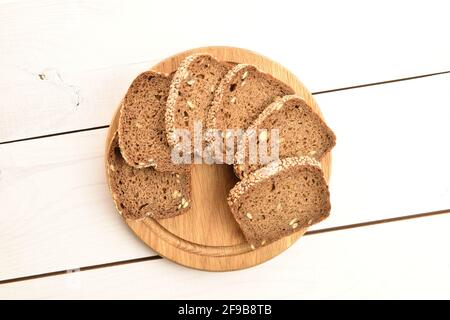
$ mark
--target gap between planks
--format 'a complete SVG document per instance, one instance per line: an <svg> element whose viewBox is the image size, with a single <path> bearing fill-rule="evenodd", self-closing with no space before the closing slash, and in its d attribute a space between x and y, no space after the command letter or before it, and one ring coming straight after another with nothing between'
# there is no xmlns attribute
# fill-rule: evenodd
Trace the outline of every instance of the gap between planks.
<svg viewBox="0 0 450 320"><path fill-rule="evenodd" d="M350 90L367 87L380 85L398 82L418 79L435 76L446 74L450 73L450 71L444 71L440 72L413 76L383 81L364 84L345 87L313 92L312 95L318 95L330 93L339 91ZM74 130L55 133L18 139L0 142L0 145L26 141L39 139L53 137L55 136L71 134L108 128L110 125L101 125L103 126L98 126Z"/></svg>
<svg viewBox="0 0 450 320"><path fill-rule="evenodd" d="M0 285L43 278L67 274L77 272L88 271L97 269L106 268L129 264L163 259L163 257L156 255L133 259L118 261L107 263L76 268L45 273L3 280L0 281ZM321 229L309 231L305 233L305 236L338 231L383 224L388 223L421 218L439 215L448 214L450 213L450 209L445 209L443 210L433 211L429 212L409 215L385 219L376 220L353 224Z"/></svg>

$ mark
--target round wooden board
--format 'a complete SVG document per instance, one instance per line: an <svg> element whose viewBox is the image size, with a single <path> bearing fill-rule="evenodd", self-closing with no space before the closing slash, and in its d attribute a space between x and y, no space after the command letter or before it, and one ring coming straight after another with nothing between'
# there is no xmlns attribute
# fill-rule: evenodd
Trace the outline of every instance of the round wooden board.
<svg viewBox="0 0 450 320"><path fill-rule="evenodd" d="M204 165L193 165L191 179L192 191L191 208L187 213L169 219L157 220L150 218L139 220L125 220L128 225L140 239L160 255L182 265L196 269L212 271L231 271L251 267L266 261L282 252L289 247L306 232L306 228L278 241L260 248L252 250L245 240L229 209L226 200L229 190L235 185L238 180L233 173L232 166L222 165ZM261 55L244 49L229 47L205 47L186 51L168 58L151 68L156 71L167 73L175 71L182 60L188 55L199 52L208 53L223 61L252 64L288 84L302 97L321 115L319 108L309 91L294 75L281 65ZM117 109L107 135L107 148L117 128L119 114ZM331 154L327 154L322 161L322 165L326 180L329 180L331 165Z"/></svg>

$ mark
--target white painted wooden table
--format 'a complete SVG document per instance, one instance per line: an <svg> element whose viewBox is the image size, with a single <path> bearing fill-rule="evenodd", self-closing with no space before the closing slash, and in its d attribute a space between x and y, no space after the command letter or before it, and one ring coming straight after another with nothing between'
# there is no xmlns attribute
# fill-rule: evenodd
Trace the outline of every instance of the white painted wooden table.
<svg viewBox="0 0 450 320"><path fill-rule="evenodd" d="M0 299L21 298L317 298L450 298L450 147L450 73L450 52L448 8L445 2L428 1L423 5L412 2L379 3L322 1L306 4L296 1L227 1L226 5L214 5L210 2L164 1L14 1L0 1ZM333 207L331 217L319 225L287 251L271 261L247 270L227 273L208 273L185 268L160 258L136 238L116 214L105 183L103 168L103 146L108 123L118 102L134 77L164 57L186 49L207 45L224 45L244 47L266 55L288 67L314 92L327 121L339 139L333 155L333 169L330 187Z"/></svg>

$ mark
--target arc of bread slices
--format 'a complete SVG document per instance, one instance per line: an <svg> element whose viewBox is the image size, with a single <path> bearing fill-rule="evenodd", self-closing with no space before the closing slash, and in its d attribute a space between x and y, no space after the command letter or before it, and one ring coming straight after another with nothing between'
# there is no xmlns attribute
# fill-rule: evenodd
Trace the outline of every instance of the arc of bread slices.
<svg viewBox="0 0 450 320"><path fill-rule="evenodd" d="M272 162L266 166L255 171L239 182L231 189L227 201L233 214L250 246L254 248L270 243L323 220L328 216L331 208L328 188L319 163L315 159L308 157L292 157Z"/></svg>
<svg viewBox="0 0 450 320"><path fill-rule="evenodd" d="M336 136L323 120L304 99L296 95L287 95L269 105L248 128L244 134L244 142L248 141L251 134L256 136L258 140L264 139L268 146L273 142L278 143L279 151L279 158L299 156L309 156L319 161L336 145ZM249 164L248 158L248 147L247 143L243 143L241 147L236 154L234 169L237 176L241 179L253 171L263 166L263 163L255 164ZM265 130L277 129L279 133L279 137L278 141L272 141L269 134L261 135L260 129Z"/></svg>

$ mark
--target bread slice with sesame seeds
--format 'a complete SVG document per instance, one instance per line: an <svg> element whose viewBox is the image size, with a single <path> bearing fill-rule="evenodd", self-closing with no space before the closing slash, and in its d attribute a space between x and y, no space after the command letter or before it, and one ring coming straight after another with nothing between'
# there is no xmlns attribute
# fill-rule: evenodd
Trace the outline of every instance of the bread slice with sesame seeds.
<svg viewBox="0 0 450 320"><path fill-rule="evenodd" d="M230 208L246 239L253 248L267 244L289 235L303 228L319 222L328 217L331 208L328 187L323 175L320 165L317 161L309 157L291 157L273 162L255 171L239 182L230 190L228 201Z"/></svg>
<svg viewBox="0 0 450 320"><path fill-rule="evenodd" d="M254 66L245 64L238 64L231 69L225 76L220 83L217 89L210 109L207 118L207 128L218 129L223 132L227 129L237 129L246 130L250 124L254 121L263 110L278 97L294 94L294 90L286 84L270 75L259 70ZM208 140L209 148L214 149L210 144L219 143L210 137ZM223 153L219 157L226 153L225 144L221 142Z"/></svg>
<svg viewBox="0 0 450 320"><path fill-rule="evenodd" d="M185 58L181 63L174 75L170 88L165 116L166 132L169 145L183 151L178 144L179 138L176 133L176 129L186 129L190 134L192 140L196 121L201 123L202 134L206 124L206 116L214 96L214 93L220 81L230 68L231 64L218 61L210 55L201 53L191 55ZM191 153L195 152L202 157L202 151L192 143L191 149L186 151ZM203 138L201 141L201 149L205 146Z"/></svg>
<svg viewBox="0 0 450 320"><path fill-rule="evenodd" d="M245 134L246 138L244 141L251 140L249 136L253 135L258 146L263 142L267 145L268 151L270 154L272 143L278 143L278 154L279 158L306 156L312 157L319 161L323 158L323 156L333 148L336 142L336 138L333 132L313 109L301 98L295 95L288 95L273 103L268 106L249 127ZM242 147L236 155L237 159L243 160L243 164L238 164L234 166L235 173L241 179L253 171L263 166L264 162L259 160L257 164L249 164L248 145L244 142ZM277 141L272 141L272 136L268 133L274 129L278 131Z"/></svg>
<svg viewBox="0 0 450 320"><path fill-rule="evenodd" d="M124 97L120 111L119 126L118 132L119 136L119 143L123 157L129 165L139 168L148 167L153 167L159 171L166 171L183 172L189 170L188 165L176 164L171 160L171 149L166 140L164 118L167 98L172 77L152 71L147 71L137 76L132 83Z"/></svg>
<svg viewBox="0 0 450 320"><path fill-rule="evenodd" d="M116 132L109 146L107 163L108 167L107 170L110 189L117 209L124 219L140 219L145 217L149 217L158 219L169 218L185 212L190 208L190 172L181 173L156 171L154 168L136 168L128 165L122 156L118 141L118 136Z"/></svg>

